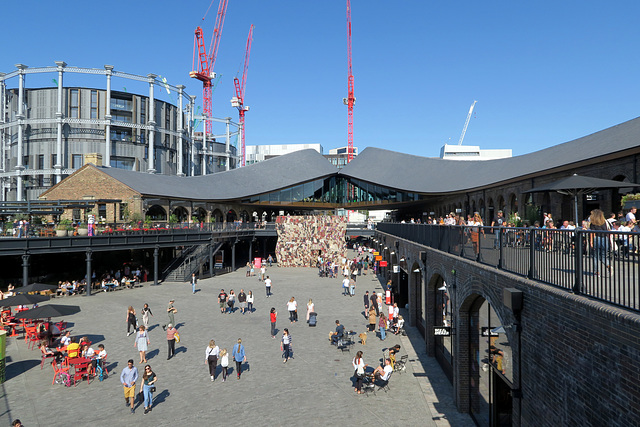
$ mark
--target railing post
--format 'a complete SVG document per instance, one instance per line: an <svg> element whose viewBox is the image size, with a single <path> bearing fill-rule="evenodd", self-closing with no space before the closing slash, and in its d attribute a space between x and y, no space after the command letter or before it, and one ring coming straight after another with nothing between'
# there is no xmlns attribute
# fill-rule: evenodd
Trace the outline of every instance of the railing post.
<svg viewBox="0 0 640 427"><path fill-rule="evenodd" d="M91 249L87 249L86 252L86 281L85 296L89 296L91 295L92 285L92 253Z"/></svg>
<svg viewBox="0 0 640 427"><path fill-rule="evenodd" d="M580 294L581 292L583 276L583 252L582 237L583 233L580 229L576 229L574 245L575 245L574 258L574 264L575 278L573 290L574 294Z"/></svg>
<svg viewBox="0 0 640 427"><path fill-rule="evenodd" d="M529 231L529 269L527 277L530 279L534 279L535 271L535 228L530 228Z"/></svg>
<svg viewBox="0 0 640 427"><path fill-rule="evenodd" d="M28 283L29 271L29 260L30 256L28 251L25 251L23 255L22 254L22 259L23 275L22 286L26 286L30 283Z"/></svg>
<svg viewBox="0 0 640 427"><path fill-rule="evenodd" d="M153 285L158 285L158 279L159 259L158 261L159 255L159 247L157 244L154 249L154 281Z"/></svg>
<svg viewBox="0 0 640 427"><path fill-rule="evenodd" d="M503 269L503 231L504 227L498 227L498 237L497 235L498 240L499 256L497 268L499 269Z"/></svg>

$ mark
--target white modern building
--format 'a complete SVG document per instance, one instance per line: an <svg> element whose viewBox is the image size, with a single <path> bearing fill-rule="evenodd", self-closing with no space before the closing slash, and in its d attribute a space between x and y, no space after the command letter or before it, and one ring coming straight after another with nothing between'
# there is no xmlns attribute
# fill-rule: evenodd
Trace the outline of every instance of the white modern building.
<svg viewBox="0 0 640 427"><path fill-rule="evenodd" d="M271 158L291 153L297 151L308 149L312 149L323 155L323 148L321 144L317 144L284 144L280 145L276 144L272 145L247 145L245 148L245 161L246 165L257 163Z"/></svg>
<svg viewBox="0 0 640 427"><path fill-rule="evenodd" d="M455 145L446 144L441 148L440 157L441 159L454 160L488 160L506 158L512 157L512 149L489 149L482 150L479 146Z"/></svg>

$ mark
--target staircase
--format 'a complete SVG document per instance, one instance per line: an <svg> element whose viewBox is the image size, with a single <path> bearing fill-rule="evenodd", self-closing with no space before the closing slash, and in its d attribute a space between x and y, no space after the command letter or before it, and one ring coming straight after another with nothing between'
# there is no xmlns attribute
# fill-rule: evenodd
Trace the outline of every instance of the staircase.
<svg viewBox="0 0 640 427"><path fill-rule="evenodd" d="M209 244L193 245L186 249L163 271L162 276L164 281L173 282L188 282L192 274L197 272L204 263L208 261L209 257ZM222 247L222 242L213 242L213 255Z"/></svg>

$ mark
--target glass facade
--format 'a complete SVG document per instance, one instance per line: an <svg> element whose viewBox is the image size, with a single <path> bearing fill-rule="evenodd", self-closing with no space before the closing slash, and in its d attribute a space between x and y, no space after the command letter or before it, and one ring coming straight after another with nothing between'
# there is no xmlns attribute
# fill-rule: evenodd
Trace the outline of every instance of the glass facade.
<svg viewBox="0 0 640 427"><path fill-rule="evenodd" d="M417 193L410 193L384 187L351 178L331 176L327 178L304 183L276 191L253 196L242 200L242 203L257 204L269 204L284 205L293 204L303 206L315 205L320 206L334 205L345 206L364 206L411 202L421 200Z"/></svg>

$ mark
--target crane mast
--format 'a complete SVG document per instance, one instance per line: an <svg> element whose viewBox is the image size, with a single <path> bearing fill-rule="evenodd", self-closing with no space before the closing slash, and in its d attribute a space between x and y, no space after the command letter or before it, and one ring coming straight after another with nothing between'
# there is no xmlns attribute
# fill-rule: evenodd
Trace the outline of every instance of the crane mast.
<svg viewBox="0 0 640 427"><path fill-rule="evenodd" d="M353 158L353 109L356 99L354 95L354 77L352 73L352 54L351 31L351 13L350 0L347 0L347 27L348 45L347 49L348 57L348 98L343 98L343 102L348 108L348 155L347 162L350 162Z"/></svg>
<svg viewBox="0 0 640 427"><path fill-rule="evenodd" d="M246 46L243 72L241 82L236 76L234 79L234 84L236 96L231 99L231 105L239 110L239 120L241 132L241 167L245 167L246 161L245 136L245 112L249 110L249 106L244 106L244 98L250 53L251 49L252 37L254 25L252 24L250 28Z"/></svg>
<svg viewBox="0 0 640 427"><path fill-rule="evenodd" d="M466 119L461 135L458 145L462 145L466 132L472 114L477 101L475 100L474 100L471 106Z"/></svg>
<svg viewBox="0 0 640 427"><path fill-rule="evenodd" d="M228 0L220 0L214 29L207 54L207 51L204 40L204 34L202 29L199 25L195 30L193 64L192 69L190 73L190 77L195 78L203 82L203 114L207 117L212 117L212 81L215 77L214 69L228 2ZM211 134L212 123L208 119L206 122L206 134Z"/></svg>

